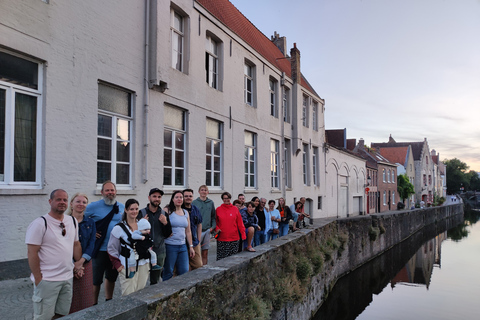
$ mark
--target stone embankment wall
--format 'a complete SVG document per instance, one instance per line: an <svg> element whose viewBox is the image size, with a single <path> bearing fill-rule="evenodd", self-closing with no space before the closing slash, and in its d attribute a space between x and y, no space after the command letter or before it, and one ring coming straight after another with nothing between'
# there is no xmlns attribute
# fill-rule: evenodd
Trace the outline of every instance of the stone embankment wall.
<svg viewBox="0 0 480 320"><path fill-rule="evenodd" d="M447 219L463 217L463 205L455 205L369 215L342 219L324 219L315 222L313 226L280 238L258 247L256 253L244 252L172 279L167 282L148 287L141 291L105 304L87 309L67 317L73 319L248 319L256 318L267 319L309 319L318 309L339 278L407 238L424 227Z"/></svg>

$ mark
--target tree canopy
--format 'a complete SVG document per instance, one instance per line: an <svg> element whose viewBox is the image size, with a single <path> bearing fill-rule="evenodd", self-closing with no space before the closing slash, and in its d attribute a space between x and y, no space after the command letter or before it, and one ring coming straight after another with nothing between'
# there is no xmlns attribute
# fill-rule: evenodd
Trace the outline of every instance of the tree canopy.
<svg viewBox="0 0 480 320"><path fill-rule="evenodd" d="M472 170L468 171L469 167L467 164L456 158L451 159L447 159L443 161L446 166L447 184L447 193L452 194L459 193L463 186L463 191L480 190L480 176L476 171Z"/></svg>

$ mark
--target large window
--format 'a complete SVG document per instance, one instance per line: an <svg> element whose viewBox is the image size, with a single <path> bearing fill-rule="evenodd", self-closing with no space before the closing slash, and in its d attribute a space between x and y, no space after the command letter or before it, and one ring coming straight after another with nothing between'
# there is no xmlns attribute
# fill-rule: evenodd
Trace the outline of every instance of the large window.
<svg viewBox="0 0 480 320"><path fill-rule="evenodd" d="M0 187L13 187L17 186L26 187L39 187L40 183L41 123L42 86L40 82L42 69L40 64L0 51Z"/></svg>
<svg viewBox="0 0 480 320"><path fill-rule="evenodd" d="M132 94L124 89L100 83L98 87L98 117L97 140L97 184L101 184L105 181L110 180L119 185L131 186L131 167L132 149L131 142L132 120Z"/></svg>
<svg viewBox="0 0 480 320"><path fill-rule="evenodd" d="M212 187L221 187L222 158L222 140L223 136L222 127L222 123L211 119L207 119L206 124L206 180L205 185Z"/></svg>
<svg viewBox="0 0 480 320"><path fill-rule="evenodd" d="M303 154L302 158L303 166L303 179L304 185L309 185L309 161L308 144L303 144Z"/></svg>
<svg viewBox="0 0 480 320"><path fill-rule="evenodd" d="M184 58L185 36L184 32L185 28L185 18L177 12L173 10L171 12L171 30L172 52L172 67L180 71L184 71Z"/></svg>
<svg viewBox="0 0 480 320"><path fill-rule="evenodd" d="M218 72L219 68L218 64L219 46L217 42L210 36L206 36L206 54L205 61L206 77L206 81L211 88L219 89L218 84Z"/></svg>
<svg viewBox="0 0 480 320"><path fill-rule="evenodd" d="M249 63L250 62L245 61L244 70L244 95L245 103L251 106L254 106L254 98L255 78L255 69L254 65Z"/></svg>
<svg viewBox="0 0 480 320"><path fill-rule="evenodd" d="M269 82L269 86L270 106L270 112L271 116L278 118L277 101L276 103L277 95L277 81L270 79Z"/></svg>
<svg viewBox="0 0 480 320"><path fill-rule="evenodd" d="M284 164L285 185L285 187L290 188L291 186L291 159L290 155L291 153L291 143L289 139L285 139L284 142L285 143L284 150L284 160L283 158Z"/></svg>
<svg viewBox="0 0 480 320"><path fill-rule="evenodd" d="M320 185L319 184L319 165L318 161L319 161L318 147L313 147L312 163L313 183L316 186Z"/></svg>
<svg viewBox="0 0 480 320"><path fill-rule="evenodd" d="M187 131L186 122L186 112L181 109L169 106L164 106L164 121L165 125L164 132L164 173L163 182L164 186L185 186L186 141L186 135Z"/></svg>
<svg viewBox="0 0 480 320"><path fill-rule="evenodd" d="M312 117L313 121L312 126L313 124L313 130L318 131L318 103L316 102L313 103L312 112Z"/></svg>
<svg viewBox="0 0 480 320"><path fill-rule="evenodd" d="M256 144L256 134L251 132L245 131L245 153L244 157L245 165L245 188L256 188L256 159L257 155Z"/></svg>
<svg viewBox="0 0 480 320"><path fill-rule="evenodd" d="M304 127L308 127L308 115L309 101L309 97L305 95L303 96L302 113L302 123Z"/></svg>
<svg viewBox="0 0 480 320"><path fill-rule="evenodd" d="M287 88L284 89L283 98L283 113L284 121L288 123L290 123L290 113L289 102L290 90Z"/></svg>
<svg viewBox="0 0 480 320"><path fill-rule="evenodd" d="M278 189L279 187L279 142L276 140L270 139L271 151L271 187L274 188Z"/></svg>

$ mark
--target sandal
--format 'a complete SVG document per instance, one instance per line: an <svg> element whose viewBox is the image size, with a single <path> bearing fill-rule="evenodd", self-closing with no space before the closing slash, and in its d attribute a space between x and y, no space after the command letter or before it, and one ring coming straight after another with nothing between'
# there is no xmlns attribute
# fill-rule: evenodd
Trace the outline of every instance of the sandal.
<svg viewBox="0 0 480 320"><path fill-rule="evenodd" d="M253 247L250 246L246 248L246 251L252 252L256 252L255 248L254 250Z"/></svg>

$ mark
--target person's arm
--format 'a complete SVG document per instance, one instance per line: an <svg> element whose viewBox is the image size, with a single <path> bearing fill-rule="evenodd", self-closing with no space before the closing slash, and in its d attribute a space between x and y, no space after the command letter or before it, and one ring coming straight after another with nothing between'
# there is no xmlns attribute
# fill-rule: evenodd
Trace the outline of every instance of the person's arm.
<svg viewBox="0 0 480 320"><path fill-rule="evenodd" d="M237 227L240 232L242 240L246 240L245 227L244 222L243 224L243 219L241 215L237 209L237 219L236 224L237 222Z"/></svg>
<svg viewBox="0 0 480 320"><path fill-rule="evenodd" d="M186 218L187 216L188 225L186 229L185 230L187 241L187 242L189 249L189 254L190 258L193 258L195 256L195 252L193 248L192 240L192 236L190 222L189 216L187 212L185 212Z"/></svg>
<svg viewBox="0 0 480 320"><path fill-rule="evenodd" d="M76 240L75 242L74 240L73 251L73 257L75 261L80 261L78 260L82 259L82 250L80 241Z"/></svg>
<svg viewBox="0 0 480 320"><path fill-rule="evenodd" d="M212 202L211 211L211 219L212 225L210 229L210 233L211 232L216 229L216 212L214 204Z"/></svg>
<svg viewBox="0 0 480 320"><path fill-rule="evenodd" d="M160 231L164 238L167 238L171 236L172 234L172 228L168 215L161 213L160 212L159 218L161 230Z"/></svg>
<svg viewBox="0 0 480 320"><path fill-rule="evenodd" d="M86 248L82 248L83 252L82 257L85 258L85 261L90 261L92 256L95 245L96 233L96 226L94 222L92 222L90 228L91 226L91 230L89 238L86 245Z"/></svg>
<svg viewBox="0 0 480 320"><path fill-rule="evenodd" d="M199 223L197 226L197 238L199 242L201 241L202 231L202 223Z"/></svg>
<svg viewBox="0 0 480 320"><path fill-rule="evenodd" d="M39 256L38 254L41 247L40 245L27 244L27 254L29 266L32 273L34 277L35 285L37 286L41 281L43 277L40 268L40 261Z"/></svg>
<svg viewBox="0 0 480 320"><path fill-rule="evenodd" d="M114 268L119 272L121 272L122 271L124 267L121 263L119 258L121 250L121 248L120 239L115 236L116 235L111 234L108 244L107 248L107 252Z"/></svg>

